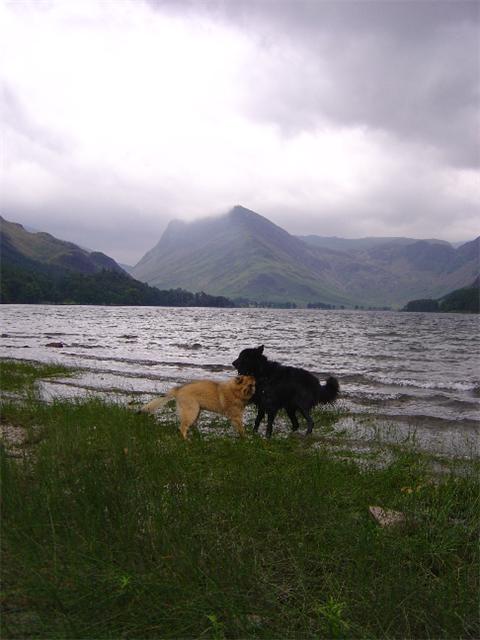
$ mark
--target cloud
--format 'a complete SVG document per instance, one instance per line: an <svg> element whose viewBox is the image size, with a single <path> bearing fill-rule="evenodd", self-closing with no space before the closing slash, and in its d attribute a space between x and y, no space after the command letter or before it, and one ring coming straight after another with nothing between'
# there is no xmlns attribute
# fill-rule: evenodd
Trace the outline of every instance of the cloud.
<svg viewBox="0 0 480 640"><path fill-rule="evenodd" d="M179 2L92 0L73 2L6 2L0 10L3 48L4 123L6 152L3 180L4 216L107 253L124 262L134 262L156 243L171 217L191 218L225 211L240 202L296 233L354 236L383 235L437 236L453 240L470 239L476 231L474 213L479 201L476 177L478 166L476 125L479 82L477 47L479 5L474 2L271 2L259 0L228 2Z"/></svg>
<svg viewBox="0 0 480 640"><path fill-rule="evenodd" d="M224 15L235 23L247 23L259 44L260 57L252 67L256 90L249 95L251 114L277 123L288 131L313 128L323 121L349 126L365 125L374 129L384 129L399 137L432 145L449 161L459 165L478 166L479 154L477 138L480 66L479 46L480 6L477 2L338 2L299 0L293 2L245 2L223 3Z"/></svg>

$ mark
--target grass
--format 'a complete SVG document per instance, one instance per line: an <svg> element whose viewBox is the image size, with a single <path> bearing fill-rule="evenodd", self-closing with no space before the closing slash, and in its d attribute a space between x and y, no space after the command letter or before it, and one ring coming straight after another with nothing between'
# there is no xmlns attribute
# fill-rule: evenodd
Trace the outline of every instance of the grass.
<svg viewBox="0 0 480 640"><path fill-rule="evenodd" d="M341 462L295 438L277 439L192 436L188 442L181 441L174 422L158 426L153 418L95 400L42 404L30 396L20 403L6 400L2 407L2 421L42 433L38 443L18 461L2 451L2 638L477 638L480 634L478 615L478 524L479 502L478 465L464 476L448 475L433 483L427 462L415 452L398 453L389 468L361 470L353 463ZM368 515L369 504L405 512L407 521L402 529L381 529Z"/></svg>
<svg viewBox="0 0 480 640"><path fill-rule="evenodd" d="M65 376L72 375L73 371L69 368L59 364L42 364L26 361L0 360L0 387L2 391L18 392L29 394L35 391L35 385L38 380L58 376Z"/></svg>

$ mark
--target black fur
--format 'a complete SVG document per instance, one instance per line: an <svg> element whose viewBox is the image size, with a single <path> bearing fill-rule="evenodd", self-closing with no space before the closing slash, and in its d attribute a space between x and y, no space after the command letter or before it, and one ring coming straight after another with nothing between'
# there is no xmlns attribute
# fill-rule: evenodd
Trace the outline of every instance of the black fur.
<svg viewBox="0 0 480 640"><path fill-rule="evenodd" d="M240 375L253 375L256 379L256 391L251 401L256 404L258 410L253 431L257 431L263 418L267 413L267 423L266 436L271 437L274 419L280 409L284 408L291 421L293 431L297 430L299 426L296 414L298 410L307 421L307 434L312 433L313 425L311 411L315 405L334 402L339 392L339 384L336 378L330 376L323 387L315 376L306 370L297 367L285 366L270 360L263 355L264 345L257 348L244 349L232 364L237 370Z"/></svg>

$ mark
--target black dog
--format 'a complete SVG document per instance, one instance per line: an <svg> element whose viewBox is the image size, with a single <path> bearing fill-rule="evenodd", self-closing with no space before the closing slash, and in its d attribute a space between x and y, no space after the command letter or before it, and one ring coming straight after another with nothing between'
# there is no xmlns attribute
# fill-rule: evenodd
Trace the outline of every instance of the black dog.
<svg viewBox="0 0 480 640"><path fill-rule="evenodd" d="M297 410L303 415L307 422L307 428L306 435L311 434L313 427L313 421L311 415L312 408L319 403L330 403L334 402L339 392L339 384L336 378L330 376L323 387L315 376L306 370L297 367L285 366L269 360L263 355L264 345L257 348L244 349L232 364L237 370L240 375L250 375L256 378L256 390L251 400L256 405L258 410L253 431L257 431L262 420L267 412L267 423L266 436L271 437L274 419L280 409L284 409L292 422L292 430L297 430L299 426L296 414Z"/></svg>

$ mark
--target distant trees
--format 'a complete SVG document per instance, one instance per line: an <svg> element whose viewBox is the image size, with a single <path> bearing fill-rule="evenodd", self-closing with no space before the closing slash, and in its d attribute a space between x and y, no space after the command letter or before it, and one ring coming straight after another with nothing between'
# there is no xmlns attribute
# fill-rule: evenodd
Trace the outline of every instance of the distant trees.
<svg viewBox="0 0 480 640"><path fill-rule="evenodd" d="M32 271L18 266L4 265L2 268L0 294L0 303L34 303L148 306L188 306L231 307L236 306L230 299L220 296L211 296L203 292L193 293L180 289L160 290L138 281L123 273L107 270L92 274L84 274L72 271L49 273Z"/></svg>
<svg viewBox="0 0 480 640"><path fill-rule="evenodd" d="M440 299L422 299L410 301L402 310L410 312L420 311L425 312L448 312L471 313L480 313L480 298L479 277L469 286L455 290Z"/></svg>
<svg viewBox="0 0 480 640"><path fill-rule="evenodd" d="M336 309L335 305L332 305L320 302L316 302L312 303L308 303L306 308L313 309L326 309L324 310L331 309Z"/></svg>
<svg viewBox="0 0 480 640"><path fill-rule="evenodd" d="M408 302L403 309L403 311L414 312L437 312L440 310L438 301L433 299L420 299L414 300Z"/></svg>
<svg viewBox="0 0 480 640"><path fill-rule="evenodd" d="M440 310L447 312L457 312L480 313L480 293L478 279L476 281L472 286L456 290L444 297L440 302Z"/></svg>
<svg viewBox="0 0 480 640"><path fill-rule="evenodd" d="M235 306L239 307L252 308L264 308L287 309L296 309L298 305L294 302L288 301L261 301L251 300L247 298L238 297L234 299Z"/></svg>
<svg viewBox="0 0 480 640"><path fill-rule="evenodd" d="M13 303L17 302L30 303L35 303L41 301L47 296L51 296L56 297L55 287L46 274L38 274L19 267L2 265L0 288L0 303Z"/></svg>

